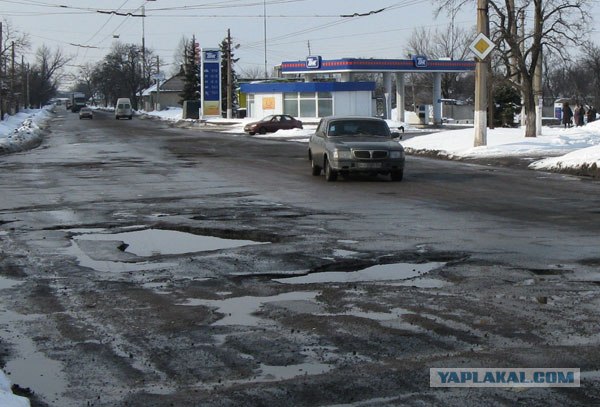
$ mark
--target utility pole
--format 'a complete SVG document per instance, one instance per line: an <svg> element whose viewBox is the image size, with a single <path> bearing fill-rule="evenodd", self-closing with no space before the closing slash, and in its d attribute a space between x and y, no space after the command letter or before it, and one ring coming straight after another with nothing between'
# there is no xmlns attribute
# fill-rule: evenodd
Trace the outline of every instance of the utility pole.
<svg viewBox="0 0 600 407"><path fill-rule="evenodd" d="M3 57L2 59L3 53L2 47L3 43L3 30L2 23L0 20L0 123L4 118L4 103L2 95L3 83L4 79L3 74Z"/></svg>
<svg viewBox="0 0 600 407"><path fill-rule="evenodd" d="M227 99L226 106L226 115L228 119L232 119L232 69L231 40L230 29L228 29L227 34L227 61L226 59L227 67L227 85L226 94Z"/></svg>
<svg viewBox="0 0 600 407"><path fill-rule="evenodd" d="M14 89L15 79L15 44L13 40L11 43L11 70L10 93L10 101L11 106L10 110L12 114L16 113L18 111L17 102L15 95Z"/></svg>
<svg viewBox="0 0 600 407"><path fill-rule="evenodd" d="M160 64L159 57L157 54L156 58L157 68L157 99L156 106L155 110L160 111L161 107L160 106Z"/></svg>
<svg viewBox="0 0 600 407"><path fill-rule="evenodd" d="M143 81L147 80L146 79L146 75L145 71L146 67L146 57L145 36L145 7L146 6L142 5L142 73Z"/></svg>
<svg viewBox="0 0 600 407"><path fill-rule="evenodd" d="M535 112L536 110L536 136L541 136L542 134L543 99L542 74L543 64L542 66L543 54L543 47L541 39L539 42L539 54L534 72L533 85L534 99L536 103ZM535 21L535 27L534 31L536 36L542 34L542 17L539 13L536 6Z"/></svg>
<svg viewBox="0 0 600 407"><path fill-rule="evenodd" d="M521 36L520 34L521 48L521 55L525 56L525 11L521 9L519 19L520 17L520 28ZM526 114L524 106L525 97L523 89L524 72L522 72L520 78L522 107L521 112L521 126L526 126Z"/></svg>
<svg viewBox="0 0 600 407"><path fill-rule="evenodd" d="M267 26L266 5L266 0L263 0L263 20L264 42L264 78L266 79L268 78L267 61Z"/></svg>
<svg viewBox="0 0 600 407"><path fill-rule="evenodd" d="M476 68L475 97L475 113L474 122L475 134L474 147L487 145L487 104L488 106L487 89L488 64L487 59L477 58ZM477 31L489 37L488 0L477 0Z"/></svg>
<svg viewBox="0 0 600 407"><path fill-rule="evenodd" d="M24 55L22 55L21 58L21 90L20 105L24 108L26 108L26 104L25 100L26 94L26 76L24 59Z"/></svg>

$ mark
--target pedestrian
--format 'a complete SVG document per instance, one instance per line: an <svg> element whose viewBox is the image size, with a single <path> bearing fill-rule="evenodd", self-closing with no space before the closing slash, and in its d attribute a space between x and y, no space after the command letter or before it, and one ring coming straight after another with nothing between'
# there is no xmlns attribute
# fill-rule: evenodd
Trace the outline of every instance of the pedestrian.
<svg viewBox="0 0 600 407"><path fill-rule="evenodd" d="M573 112L571 108L570 107L568 102L564 102L563 104L562 113L562 123L564 126L566 128L571 126L573 116Z"/></svg>
<svg viewBox="0 0 600 407"><path fill-rule="evenodd" d="M597 113L594 107L592 106L591 105L588 109L587 114L587 123L590 123L596 120L596 113Z"/></svg>
<svg viewBox="0 0 600 407"><path fill-rule="evenodd" d="M576 107L573 114L574 114L574 120L576 127L579 127L584 125L585 110L582 104L581 103L577 103Z"/></svg>
<svg viewBox="0 0 600 407"><path fill-rule="evenodd" d="M581 115L581 107L579 103L577 103L575 108L573 111L573 120L575 127L578 127L582 125L581 121L580 123Z"/></svg>

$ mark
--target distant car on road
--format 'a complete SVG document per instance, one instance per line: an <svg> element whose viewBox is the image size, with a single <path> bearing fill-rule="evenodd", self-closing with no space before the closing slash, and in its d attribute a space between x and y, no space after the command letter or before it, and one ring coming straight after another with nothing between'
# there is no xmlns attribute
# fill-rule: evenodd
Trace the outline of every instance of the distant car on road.
<svg viewBox="0 0 600 407"><path fill-rule="evenodd" d="M259 121L246 124L244 128L245 132L251 135L255 135L256 133L263 134L275 132L279 130L284 130L297 128L302 130L303 126L303 123L290 115L281 114L276 115L270 115L265 117Z"/></svg>
<svg viewBox="0 0 600 407"><path fill-rule="evenodd" d="M85 118L89 119L93 119L93 110L88 107L81 107L79 111L79 118L80 120Z"/></svg>
<svg viewBox="0 0 600 407"><path fill-rule="evenodd" d="M326 181L335 181L339 174L346 176L357 173L362 173L374 175L381 174L390 175L392 181L401 181L404 173L405 155L403 147L398 141L401 137L399 133L392 133L384 119L370 117L338 117L332 116L321 119L316 131L310 138L308 148L308 157L311 162L313 176L319 176L324 169Z"/></svg>

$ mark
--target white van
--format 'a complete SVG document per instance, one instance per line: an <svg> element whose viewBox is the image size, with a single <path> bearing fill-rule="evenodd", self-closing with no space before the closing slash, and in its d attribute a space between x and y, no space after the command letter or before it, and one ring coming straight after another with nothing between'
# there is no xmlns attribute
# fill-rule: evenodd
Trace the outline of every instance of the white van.
<svg viewBox="0 0 600 407"><path fill-rule="evenodd" d="M117 101L115 108L115 119L119 119L124 117L129 119L130 121L132 118L132 110L131 103L129 98L119 98Z"/></svg>

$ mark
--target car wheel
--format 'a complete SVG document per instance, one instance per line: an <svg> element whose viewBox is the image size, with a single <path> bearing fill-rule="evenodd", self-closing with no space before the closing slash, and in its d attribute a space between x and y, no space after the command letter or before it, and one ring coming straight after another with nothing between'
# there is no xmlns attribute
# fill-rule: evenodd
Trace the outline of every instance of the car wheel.
<svg viewBox="0 0 600 407"><path fill-rule="evenodd" d="M130 117L127 119L132 120L132 116L128 116Z"/></svg>
<svg viewBox="0 0 600 407"><path fill-rule="evenodd" d="M392 171L390 175L392 181L402 181L403 177L403 170L399 170L397 171Z"/></svg>
<svg viewBox="0 0 600 407"><path fill-rule="evenodd" d="M266 128L262 127L261 127L258 132L259 132L259 134L263 135L267 133L267 132Z"/></svg>
<svg viewBox="0 0 600 407"><path fill-rule="evenodd" d="M315 163L314 159L311 159L312 175L314 176L318 176L320 175L322 171L321 167L320 167Z"/></svg>
<svg viewBox="0 0 600 407"><path fill-rule="evenodd" d="M327 158L324 165L325 167L325 175L326 181L331 182L336 181L337 179L337 172L331 168L331 167L329 162Z"/></svg>
<svg viewBox="0 0 600 407"><path fill-rule="evenodd" d="M255 132L249 132L248 134L252 136L256 134Z"/></svg>

